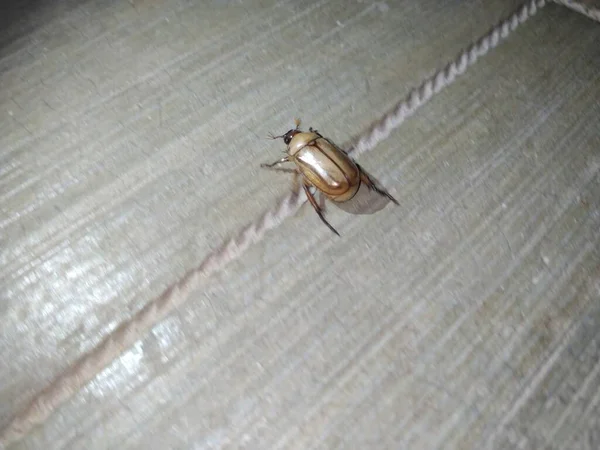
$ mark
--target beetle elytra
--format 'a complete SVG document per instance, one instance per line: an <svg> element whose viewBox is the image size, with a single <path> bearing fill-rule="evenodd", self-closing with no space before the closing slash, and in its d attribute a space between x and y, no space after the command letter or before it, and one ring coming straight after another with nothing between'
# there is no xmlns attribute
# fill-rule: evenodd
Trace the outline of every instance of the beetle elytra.
<svg viewBox="0 0 600 450"><path fill-rule="evenodd" d="M344 151L311 127L307 133L299 129L300 121L296 118L295 123L296 127L279 136L270 136L271 140L282 138L287 147L285 151L286 156L270 164L261 164L261 167L302 176L302 186L310 203L320 218L335 234L340 235L324 217L324 203L319 204L311 192L309 187L314 187L330 200L339 203L348 201L354 197L363 183L370 189L387 198L397 205L400 205L391 194L384 189L377 186L355 161ZM282 163L291 162L297 165L294 169L279 167Z"/></svg>

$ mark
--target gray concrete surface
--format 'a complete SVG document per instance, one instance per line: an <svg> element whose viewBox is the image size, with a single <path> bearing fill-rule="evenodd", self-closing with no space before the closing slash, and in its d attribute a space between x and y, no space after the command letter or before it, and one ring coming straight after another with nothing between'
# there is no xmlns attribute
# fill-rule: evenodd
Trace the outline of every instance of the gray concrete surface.
<svg viewBox="0 0 600 450"><path fill-rule="evenodd" d="M372 215L351 215L331 207L328 216L343 236L336 239L307 207L193 294L188 302L118 359L14 448L224 448L557 449L598 448L600 390L600 25L562 7L550 4L409 120L385 142L359 160L401 201ZM518 5L518 1L342 1L132 2L30 2L17 15L5 16L0 38L0 327L2 340L0 372L0 426L4 426L40 390L122 321L157 295L221 241L256 216L291 186L288 177L261 170L258 164L279 158L282 145L264 139L268 132L287 131L295 116L341 143L358 132Z"/></svg>

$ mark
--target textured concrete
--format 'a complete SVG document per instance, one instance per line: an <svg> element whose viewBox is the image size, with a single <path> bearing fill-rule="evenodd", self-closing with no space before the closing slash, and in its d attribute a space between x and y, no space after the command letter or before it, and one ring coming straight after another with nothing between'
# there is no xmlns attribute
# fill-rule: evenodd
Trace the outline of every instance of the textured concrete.
<svg viewBox="0 0 600 450"><path fill-rule="evenodd" d="M343 236L336 238L307 207L190 296L189 302L153 329L14 448L250 448L571 449L600 447L600 25L561 6L549 5L411 118L383 144L359 160L401 201L372 215L350 215L332 206L328 216ZM281 156L282 144L264 139L268 132L285 132L297 116L340 143L358 133L407 92L516 7L517 1L334 1L168 2L137 0L126 2L31 2L3 18L0 46L0 426L100 339L201 260L208 251L262 211L291 186L289 178L258 167Z"/></svg>

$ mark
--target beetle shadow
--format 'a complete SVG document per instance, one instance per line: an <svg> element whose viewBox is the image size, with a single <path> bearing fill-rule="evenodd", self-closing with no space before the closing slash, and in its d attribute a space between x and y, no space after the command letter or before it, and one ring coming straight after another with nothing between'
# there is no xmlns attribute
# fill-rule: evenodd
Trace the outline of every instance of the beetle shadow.
<svg viewBox="0 0 600 450"><path fill-rule="evenodd" d="M389 202L393 204L390 199L371 189L363 183L361 183L360 188L353 198L345 202L328 202L328 205L332 204L347 213L358 215L366 215L373 214L385 208ZM385 187L375 177L363 168L361 167L362 171L379 187Z"/></svg>

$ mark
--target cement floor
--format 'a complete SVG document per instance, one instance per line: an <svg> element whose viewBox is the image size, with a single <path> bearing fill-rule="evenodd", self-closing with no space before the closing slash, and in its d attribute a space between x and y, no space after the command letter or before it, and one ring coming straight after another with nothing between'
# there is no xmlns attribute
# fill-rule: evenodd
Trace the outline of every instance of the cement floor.
<svg viewBox="0 0 600 450"><path fill-rule="evenodd" d="M370 215L352 215L331 206L327 216L342 236L334 236L307 206L192 293L187 302L159 323L10 448L64 449L189 448L563 449L598 448L600 437L600 25L559 5L549 4L359 161L401 202ZM292 185L289 177L260 169L259 164L281 158L282 144L264 138L292 127L295 116L340 143L362 131L410 90L520 5L515 1L243 1L136 1L32 2L3 19L0 41L0 428L33 398L116 327L199 263L210 250L263 212Z"/></svg>

